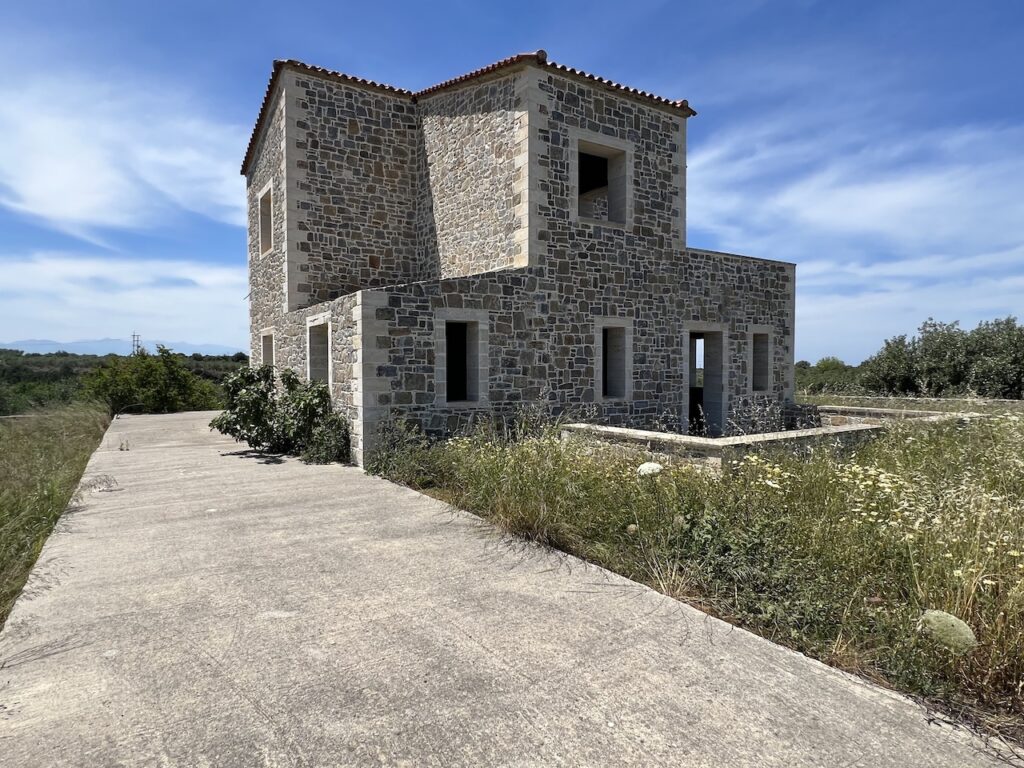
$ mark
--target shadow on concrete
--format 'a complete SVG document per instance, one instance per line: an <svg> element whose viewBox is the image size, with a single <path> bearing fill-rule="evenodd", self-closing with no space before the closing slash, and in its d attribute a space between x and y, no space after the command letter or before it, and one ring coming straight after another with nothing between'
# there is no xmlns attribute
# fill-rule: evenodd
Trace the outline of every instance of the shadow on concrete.
<svg viewBox="0 0 1024 768"><path fill-rule="evenodd" d="M285 458L285 454L277 454L265 453L252 449L243 449L238 451L222 452L221 456L231 456L248 459L256 460L258 463L274 465L284 463Z"/></svg>

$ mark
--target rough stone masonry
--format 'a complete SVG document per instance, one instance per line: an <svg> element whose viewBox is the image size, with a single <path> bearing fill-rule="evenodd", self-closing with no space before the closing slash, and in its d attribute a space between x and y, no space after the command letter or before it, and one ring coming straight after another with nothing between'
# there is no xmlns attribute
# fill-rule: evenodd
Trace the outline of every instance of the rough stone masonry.
<svg viewBox="0 0 1024 768"><path fill-rule="evenodd" d="M660 423L721 434L753 400L792 400L795 265L686 247L686 123L695 113L686 102L657 97L553 62L542 51L518 55L416 93L293 61L276 62L242 168L248 193L251 344L253 364L270 363L328 383L336 403L353 421L354 456L361 462L383 419L402 417L418 421L428 433L448 434L475 419L505 417L538 399L554 410L578 408L602 424L645 427Z"/></svg>

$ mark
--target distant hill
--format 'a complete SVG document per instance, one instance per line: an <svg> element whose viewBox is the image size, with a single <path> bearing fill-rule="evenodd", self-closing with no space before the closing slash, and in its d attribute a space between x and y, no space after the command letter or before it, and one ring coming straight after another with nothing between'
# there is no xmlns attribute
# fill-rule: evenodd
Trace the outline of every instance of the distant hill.
<svg viewBox="0 0 1024 768"><path fill-rule="evenodd" d="M128 355L132 350L131 340L105 338L94 340L82 340L67 342L34 339L0 342L0 348L18 350L29 353L47 354L62 351L78 354L95 355L115 354ZM211 344L196 344L178 341L144 340L143 344L149 352L155 352L158 345L162 345L176 352L187 355L197 353L205 355L231 355L239 351L248 352L239 347Z"/></svg>

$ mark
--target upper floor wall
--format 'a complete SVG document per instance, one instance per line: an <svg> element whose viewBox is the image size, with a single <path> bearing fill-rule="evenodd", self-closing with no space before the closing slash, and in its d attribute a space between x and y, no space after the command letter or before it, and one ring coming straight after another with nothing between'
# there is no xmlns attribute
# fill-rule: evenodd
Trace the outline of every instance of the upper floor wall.
<svg viewBox="0 0 1024 768"><path fill-rule="evenodd" d="M357 290L428 278L434 274L417 249L420 198L417 162L423 142L415 107L406 96L360 88L311 73L289 71L281 89L286 111L286 185L289 196L288 278L291 307L323 302Z"/></svg>
<svg viewBox="0 0 1024 768"><path fill-rule="evenodd" d="M587 250L592 261L639 250L682 253L685 243L685 109L669 103L657 104L529 55L513 66L496 65L493 72L416 94L303 65L282 64L276 70L245 166L249 191L251 285L254 325L273 312L294 310L364 289L519 267L547 265L567 248ZM269 251L264 242L268 225L275 232Z"/></svg>
<svg viewBox="0 0 1024 768"><path fill-rule="evenodd" d="M529 80L531 136L536 137L530 153L530 194L534 212L531 263L549 263L566 252L583 252L590 261L610 258L620 264L623 257L658 255L665 259L681 259L686 248L686 117L678 110L650 104L596 84L541 67L529 67L523 75Z"/></svg>
<svg viewBox="0 0 1024 768"><path fill-rule="evenodd" d="M526 200L529 147L529 106L522 73L515 73L421 97L417 103L422 134L420 252L424 260L440 278L462 276L526 265L525 235L529 222Z"/></svg>

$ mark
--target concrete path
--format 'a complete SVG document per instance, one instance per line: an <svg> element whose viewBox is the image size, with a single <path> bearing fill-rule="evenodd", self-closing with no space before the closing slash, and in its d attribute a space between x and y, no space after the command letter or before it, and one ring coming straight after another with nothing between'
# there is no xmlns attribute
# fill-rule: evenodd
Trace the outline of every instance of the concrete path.
<svg viewBox="0 0 1024 768"><path fill-rule="evenodd" d="M631 765L714 766L994 766L961 732L928 723L920 708L597 568L501 540L477 519L351 468L306 466L296 461L272 463L248 455L206 428L210 413L123 418L114 423L88 467L82 507L64 516L0 638L0 764L7 768L26 766Z"/></svg>

